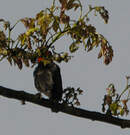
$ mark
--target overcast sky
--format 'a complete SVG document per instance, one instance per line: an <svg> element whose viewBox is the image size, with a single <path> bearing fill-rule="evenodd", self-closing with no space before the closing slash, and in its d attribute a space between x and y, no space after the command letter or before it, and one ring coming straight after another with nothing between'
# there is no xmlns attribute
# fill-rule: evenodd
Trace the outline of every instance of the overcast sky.
<svg viewBox="0 0 130 135"><path fill-rule="evenodd" d="M109 66L105 66L102 59L100 60L97 59L98 49L94 49L91 53L87 53L82 49L73 56L75 56L72 61L66 64L64 63L60 64L62 75L64 88L68 86L80 87L84 90L84 94L81 98L81 107L89 110L96 111L101 111L101 106L103 97L105 93L106 88L111 82L114 83L117 90L120 93L123 88L125 88L126 81L125 78L126 75L130 75L130 63L129 59L130 43L130 19L129 15L130 11L130 1L128 0L122 1L124 0L113 1L115 0L105 0L101 1L97 0L81 0L82 4L87 8L87 4L103 6L107 8L110 13L110 19L108 24L106 25L100 17L96 17L90 16L94 20L91 20L92 24L97 27L97 31L105 36L113 47L114 51L114 57L112 62ZM41 134L50 135L80 135L78 134L84 135L88 134L96 135L94 134L107 135L120 135L124 134L126 135L130 134L130 129L123 129L109 124L93 121L87 119L83 119L71 116L61 113L56 114L51 112L49 109L32 104L28 103L24 106L21 105L19 101L2 97L0 97L0 133L4 135L37 135ZM24 17L33 17L36 13L45 8L51 6L51 0L0 0L0 18L3 18L9 20L13 23L17 20ZM22 71L19 71L17 67L10 67L6 60L0 63L0 85L18 90L23 90L27 91L31 93L36 93L36 91L33 82L33 69L24 67ZM66 49L67 39L63 39L63 41L58 42L57 47L61 49ZM14 37L18 32L23 31L23 27L20 25L18 25L15 32ZM130 119L130 114L128 117L124 117ZM130 103L129 106L130 109Z"/></svg>

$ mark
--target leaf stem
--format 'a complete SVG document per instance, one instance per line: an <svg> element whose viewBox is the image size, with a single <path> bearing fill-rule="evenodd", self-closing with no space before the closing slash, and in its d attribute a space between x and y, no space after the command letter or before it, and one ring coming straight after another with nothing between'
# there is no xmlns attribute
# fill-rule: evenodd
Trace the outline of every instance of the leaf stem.
<svg viewBox="0 0 130 135"><path fill-rule="evenodd" d="M54 45L54 41L55 42L61 37L68 31L71 30L69 29L71 28L67 29L57 33L58 34L54 37L53 41L46 47L50 48L53 43Z"/></svg>
<svg viewBox="0 0 130 135"><path fill-rule="evenodd" d="M130 87L130 85L128 85L128 78L126 78L127 83L126 81L126 87L121 93L118 99L119 101L121 97ZM129 89L128 97L129 97L130 91Z"/></svg>

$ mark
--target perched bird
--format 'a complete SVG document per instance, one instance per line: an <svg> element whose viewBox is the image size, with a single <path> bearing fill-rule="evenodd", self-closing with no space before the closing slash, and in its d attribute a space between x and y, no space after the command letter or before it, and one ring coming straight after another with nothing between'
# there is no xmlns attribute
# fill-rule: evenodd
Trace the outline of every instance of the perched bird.
<svg viewBox="0 0 130 135"><path fill-rule="evenodd" d="M59 103L57 102L61 101L63 92L62 84L62 80L59 66L53 62L49 63L45 65L44 64L44 60L43 58L39 58L38 61L38 65L35 69L34 72L33 76L34 74L34 83L36 88L40 93L44 93L48 98L49 96L50 101L52 101L54 103Z"/></svg>

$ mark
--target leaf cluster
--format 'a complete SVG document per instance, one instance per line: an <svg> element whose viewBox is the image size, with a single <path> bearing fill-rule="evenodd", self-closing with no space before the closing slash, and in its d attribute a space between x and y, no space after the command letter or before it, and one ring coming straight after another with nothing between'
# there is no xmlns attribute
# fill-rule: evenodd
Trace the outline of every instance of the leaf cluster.
<svg viewBox="0 0 130 135"><path fill-rule="evenodd" d="M63 100L62 98L63 102L63 103L67 104L69 106L80 106L80 102L78 97L80 94L81 96L83 92L84 91L79 88L76 89L72 87L66 87L68 88L64 89L63 94Z"/></svg>
<svg viewBox="0 0 130 135"><path fill-rule="evenodd" d="M98 55L98 59L99 58L103 57L106 65L112 61L113 54L113 50L111 46L105 37L97 32L95 27L89 24L88 16L90 12L94 11L99 14L104 20L107 24L109 18L108 11L103 7L91 7L90 5L88 10L83 16L82 5L80 0L58 0L59 3L55 4L55 0L54 0L52 6L43 10L36 14L36 16L31 18L26 17L19 20L12 26L9 21L5 21L4 19L0 19L0 23L3 23L4 29L0 28L0 60L7 59L12 66L13 62L16 65L21 69L22 69L24 63L28 68L31 65L33 65L38 57L44 57L48 61L53 61L60 62L64 61L67 62L73 57L69 54L76 52L82 45L87 52L91 51L95 47L100 47L100 51ZM68 46L68 43L65 45L69 47L69 52L60 52L56 51L56 42L66 35L73 40ZM14 29L18 23L22 23L25 28L25 32L18 35L16 39L12 39L12 34ZM75 19L67 14L71 10L80 15ZM50 54L52 55L47 55Z"/></svg>
<svg viewBox="0 0 130 135"><path fill-rule="evenodd" d="M107 90L107 94L104 97L102 107L102 111L107 113L109 115L120 116L124 116L125 114L128 115L129 111L127 104L130 99L130 85L128 85L128 81L130 78L130 77L126 77L127 81L127 83L126 87L122 92L121 94L116 93L116 90L114 84L110 83L112 84L109 84L109 85L106 90ZM128 95L124 98L123 97L124 95Z"/></svg>

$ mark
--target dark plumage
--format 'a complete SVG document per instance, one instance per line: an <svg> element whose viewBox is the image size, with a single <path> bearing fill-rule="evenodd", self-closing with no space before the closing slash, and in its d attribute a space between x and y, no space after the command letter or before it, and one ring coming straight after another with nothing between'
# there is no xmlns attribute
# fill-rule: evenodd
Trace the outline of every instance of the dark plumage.
<svg viewBox="0 0 130 135"><path fill-rule="evenodd" d="M58 65L52 62L53 63L47 64L45 67L43 63L43 62L39 62L37 67L35 68L34 75L34 81L36 89L41 93L43 93L47 96L48 96L51 101L58 102L62 99L63 88L62 87L62 81L60 71L60 69Z"/></svg>

